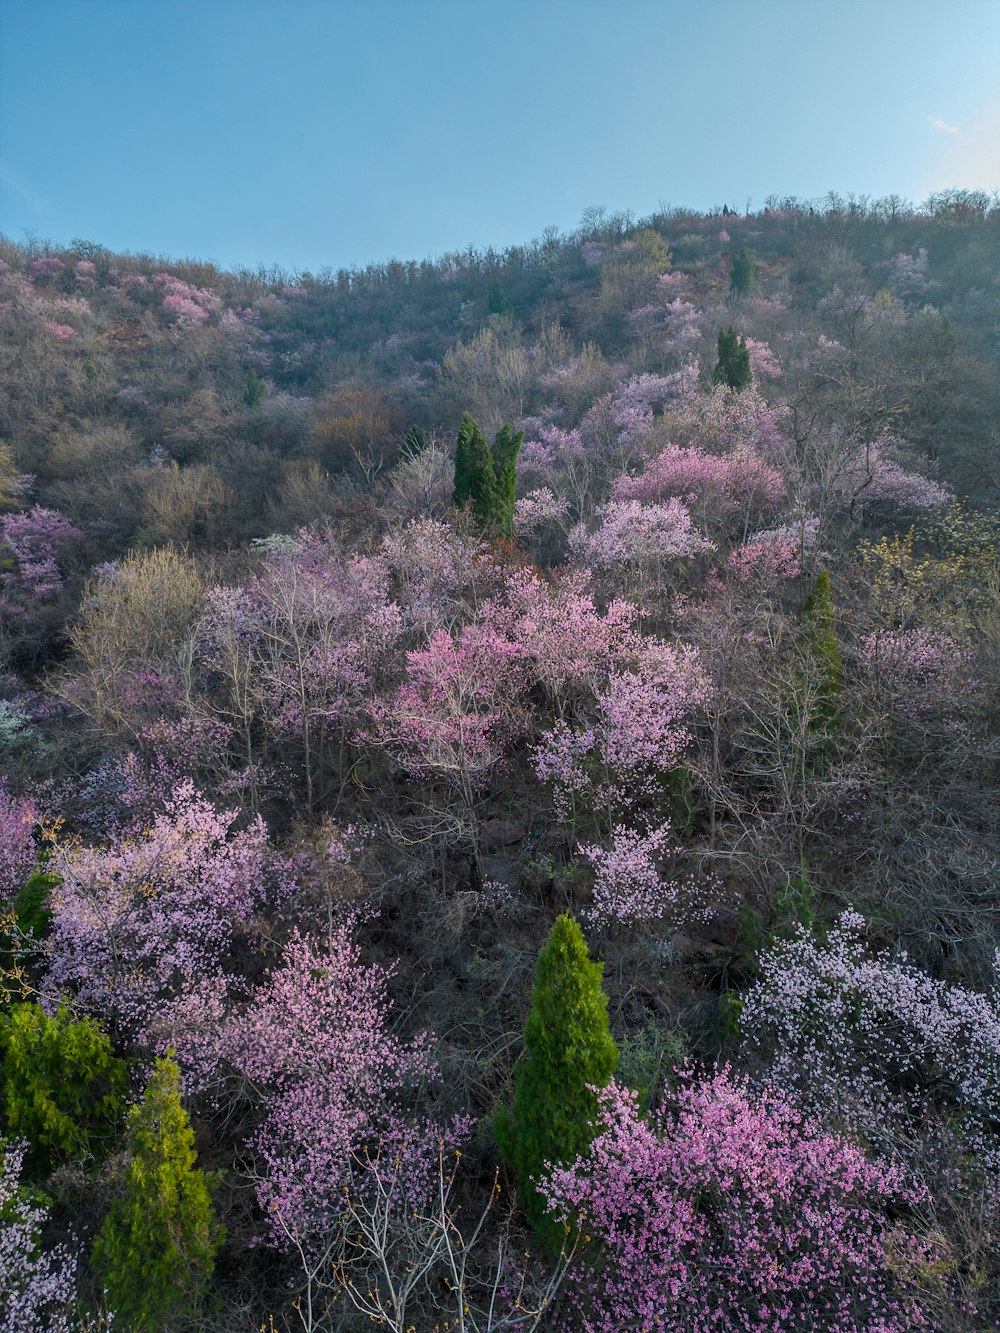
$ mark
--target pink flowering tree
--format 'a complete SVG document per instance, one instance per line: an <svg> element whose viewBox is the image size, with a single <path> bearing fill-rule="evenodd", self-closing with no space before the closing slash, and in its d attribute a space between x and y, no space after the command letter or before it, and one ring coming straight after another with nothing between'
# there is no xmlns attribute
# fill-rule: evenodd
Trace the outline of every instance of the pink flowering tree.
<svg viewBox="0 0 1000 1333"><path fill-rule="evenodd" d="M568 1167L555 1168L542 1186L554 1217L564 1221L571 1236L582 1231L585 1245L568 1278L572 1315L565 1326L606 1333L629 1329L742 1329L752 1333L795 1333L806 1328L838 1333L899 1333L930 1326L917 1303L915 1278L934 1256L907 1230L907 1218L925 1199L897 1167L868 1161L858 1147L823 1131L775 1092L753 1096L746 1084L724 1069L700 1084L685 1076L671 1106L650 1118L640 1114L637 1094L612 1084L599 1094L603 1127L586 1154Z"/></svg>
<svg viewBox="0 0 1000 1333"><path fill-rule="evenodd" d="M680 562L700 556L714 549L714 545L698 532L685 505L675 498L662 503L645 503L635 500L614 499L597 509L598 526L592 532L582 522L570 532L570 548L577 561L597 571L616 589L628 590L640 598L663 585L669 571Z"/></svg>
<svg viewBox="0 0 1000 1333"><path fill-rule="evenodd" d="M258 1200L265 1216L267 1238L282 1249L318 1244L344 1213L343 1191L365 1151L401 1154L408 1163L409 1188L418 1194L424 1171L433 1177L442 1128L419 1121L407 1112L414 1090L436 1074L426 1033L407 1041L396 1035L388 992L389 972L378 965L363 963L351 921L336 926L323 947L296 933L289 939L280 965L267 977L243 1012L231 1019L226 1040L228 1061L244 1077L258 1107L259 1125L251 1140Z"/></svg>
<svg viewBox="0 0 1000 1333"><path fill-rule="evenodd" d="M82 538L81 532L58 512L35 505L30 510L0 515L0 576L2 580L3 600L12 611L27 612L38 602L50 599L61 591L65 579L58 560L68 547Z"/></svg>
<svg viewBox="0 0 1000 1333"><path fill-rule="evenodd" d="M752 525L774 514L786 497L785 485L779 472L752 450L740 447L728 455L708 454L696 446L680 447L671 445L647 462L642 474L620 476L613 485L613 497L621 501L635 500L647 503L661 503L673 497L680 499L697 512L703 530L718 524L733 527L745 538Z"/></svg>
<svg viewBox="0 0 1000 1333"><path fill-rule="evenodd" d="M746 997L742 1020L744 1032L766 1058L767 1080L793 1098L804 1110L892 1152L907 1151L921 1158L929 1146L954 1140L977 1153L981 1165L1000 1172L1000 1004L997 993L984 994L931 977L908 961L905 954L871 953L865 945L865 921L858 913L848 910L821 944L802 929L788 941L778 941L760 958L761 977Z"/></svg>
<svg viewBox="0 0 1000 1333"><path fill-rule="evenodd" d="M195 790L189 779L179 786L144 834L106 848L67 845L50 862L60 881L51 892L52 927L45 989L53 1001L68 993L84 1010L100 1015L121 1042L162 1053L172 1045L192 1087L208 1079L217 1061L212 1047L230 989L235 986L231 952L236 932L248 925L265 900L270 870L266 831L259 817L243 830L236 830L236 812L219 812Z"/></svg>
<svg viewBox="0 0 1000 1333"><path fill-rule="evenodd" d="M384 560L357 556L346 560L329 541L305 531L267 550L261 573L242 588L218 588L209 593L209 613L202 626L201 653L204 663L219 673L225 683L212 702L245 753L248 772L255 773L262 762L259 737L267 738L269 757L289 760L302 774L307 804L311 809L332 783L346 778L346 746L379 682L389 673L403 628L402 612L389 596L390 572Z"/></svg>
<svg viewBox="0 0 1000 1333"><path fill-rule="evenodd" d="M684 850L674 843L670 820L645 832L617 824L612 830L608 845L592 844L578 848L594 869L595 875L592 906L587 914L597 926L633 926L650 922L664 922L674 927L703 918L706 913L709 882L679 871L678 864Z"/></svg>
<svg viewBox="0 0 1000 1333"><path fill-rule="evenodd" d="M543 735L533 754L537 777L550 785L557 816L575 826L579 817L589 815L608 838L621 818L641 810L655 811L668 796L668 775L678 766L692 739L689 721L708 701L711 692L696 649L683 645L673 647L649 638L632 669L612 671L596 689L589 708L579 707L572 718L559 718Z"/></svg>
<svg viewBox="0 0 1000 1333"><path fill-rule="evenodd" d="M42 1234L48 1219L48 1211L21 1180L26 1144L0 1140L0 1324L9 1333L70 1333L79 1326L74 1318L78 1257L64 1242L43 1249Z"/></svg>
<svg viewBox="0 0 1000 1333"><path fill-rule="evenodd" d="M408 653L405 680L387 700L377 702L372 709L373 727L363 734L387 753L426 791L422 815L413 822L415 837L444 837L468 848L479 866L477 802L522 724L524 683L518 646L487 624L470 624L454 637L443 630L434 631L424 648Z"/></svg>
<svg viewBox="0 0 1000 1333"><path fill-rule="evenodd" d="M37 853L34 838L34 830L39 816L32 802L24 798L16 798L10 792L5 780L0 776L0 900L13 898L24 885L36 863Z"/></svg>

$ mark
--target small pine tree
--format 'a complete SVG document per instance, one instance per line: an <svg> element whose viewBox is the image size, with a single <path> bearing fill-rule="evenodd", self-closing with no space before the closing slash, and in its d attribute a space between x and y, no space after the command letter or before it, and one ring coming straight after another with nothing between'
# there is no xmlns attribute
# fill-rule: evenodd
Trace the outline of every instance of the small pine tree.
<svg viewBox="0 0 1000 1333"><path fill-rule="evenodd" d="M597 1100L592 1089L606 1086L617 1062L617 1049L608 1025L607 1002L601 983L603 964L592 962L579 924L566 912L558 917L538 958L530 1013L525 1030L525 1057L518 1074L512 1108L498 1113L494 1127L501 1157L518 1175L520 1198L526 1218L543 1240L557 1249L565 1233L546 1214L544 1198L534 1186L549 1164L568 1163L586 1151L596 1131Z"/></svg>
<svg viewBox="0 0 1000 1333"><path fill-rule="evenodd" d="M716 384L722 384L736 391L740 391L750 385L752 379L749 356L745 338L738 336L732 327L727 327L720 330L718 338L718 360L713 372L712 380Z"/></svg>
<svg viewBox="0 0 1000 1333"><path fill-rule="evenodd" d="M267 384L256 374L255 370L250 370L247 378L243 400L244 405L250 409L256 408L264 401L267 395Z"/></svg>
<svg viewBox="0 0 1000 1333"><path fill-rule="evenodd" d="M754 260L744 246L733 254L729 291L731 295L737 297L749 295L753 288L755 268Z"/></svg>
<svg viewBox="0 0 1000 1333"><path fill-rule="evenodd" d="M0 1077L3 1087L0 1116L5 1133L30 1143L29 1165L35 1174L46 1177L61 1162L82 1158L108 1148L125 1107L126 1065L113 1054L108 1037L94 1018L75 1019L64 1004L50 1017L38 1004L24 1003L11 1006L0 1023Z"/></svg>
<svg viewBox="0 0 1000 1333"><path fill-rule="evenodd" d="M141 1105L131 1110L128 1142L130 1157L123 1197L115 1201L94 1245L93 1263L106 1292L108 1303L123 1327L142 1333L163 1328L172 1316L196 1313L209 1283L224 1232L216 1220L205 1174L196 1167L193 1131L181 1103L179 1069L172 1059L158 1059Z"/></svg>

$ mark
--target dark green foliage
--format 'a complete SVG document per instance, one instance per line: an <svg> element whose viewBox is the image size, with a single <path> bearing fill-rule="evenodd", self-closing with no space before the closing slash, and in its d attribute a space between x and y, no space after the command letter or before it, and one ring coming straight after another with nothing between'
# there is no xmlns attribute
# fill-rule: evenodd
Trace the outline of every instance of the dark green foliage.
<svg viewBox="0 0 1000 1333"><path fill-rule="evenodd" d="M502 284L498 281L492 284L489 292L488 303L489 311L491 315L502 315L508 312L508 304Z"/></svg>
<svg viewBox="0 0 1000 1333"><path fill-rule="evenodd" d="M492 449L478 425L466 412L459 430L456 451L453 504L460 508L469 503L474 516L483 528L496 531L509 536L512 530L517 460L524 432L515 432L508 422L498 432Z"/></svg>
<svg viewBox="0 0 1000 1333"><path fill-rule="evenodd" d="M733 256L729 291L732 296L742 296L749 295L753 288L755 267L754 260L745 247L741 247Z"/></svg>
<svg viewBox="0 0 1000 1333"><path fill-rule="evenodd" d="M427 442L425 433L419 425L414 424L403 436L402 446L404 451L412 457L420 453L425 449Z"/></svg>
<svg viewBox="0 0 1000 1333"><path fill-rule="evenodd" d="M720 330L718 338L718 360L713 372L712 379L715 384L722 384L738 392L751 384L751 369L745 338L738 336L732 327L727 327Z"/></svg>
<svg viewBox="0 0 1000 1333"><path fill-rule="evenodd" d="M517 473L517 460L523 440L523 431L515 432L510 423L505 423L496 436L492 450L496 491L495 526L508 537L512 533Z"/></svg>
<svg viewBox="0 0 1000 1333"><path fill-rule="evenodd" d="M173 1317L196 1315L202 1303L225 1232L216 1220L206 1175L196 1167L193 1131L180 1101L180 1078L177 1066L171 1059L158 1059L142 1103L130 1112L128 1143L130 1157L123 1195L113 1205L94 1245L93 1262L119 1326L141 1333L164 1328Z"/></svg>
<svg viewBox="0 0 1000 1333"><path fill-rule="evenodd" d="M811 674L816 701L813 706L811 729L830 735L836 727L839 718L841 693L843 684L843 666L836 633L836 620L828 572L824 570L817 577L803 607L801 628L799 635L799 647L803 660L803 672Z"/></svg>
<svg viewBox="0 0 1000 1333"><path fill-rule="evenodd" d="M250 409L256 408L264 401L267 395L267 387L265 382L251 369L247 377L246 385L243 400L244 405Z"/></svg>
<svg viewBox="0 0 1000 1333"><path fill-rule="evenodd" d="M566 912L556 920L537 962L531 1009L525 1031L525 1056L517 1077L513 1107L496 1115L495 1130L501 1157L518 1175L522 1208L529 1223L545 1241L557 1249L564 1234L545 1213L544 1201L533 1185L549 1163L568 1163L585 1151L595 1132L596 1098L591 1088L606 1086L617 1062L617 1049L608 1025L607 1000L600 983L604 964L592 962L578 922Z"/></svg>
<svg viewBox="0 0 1000 1333"><path fill-rule="evenodd" d="M110 1040L94 1018L76 1019L64 1004L50 1017L36 1003L11 1005L0 1020L0 1073L3 1085L2 1112L3 1133L30 1143L29 1165L39 1176L46 1176L61 1162L86 1158L108 1149L124 1109L123 1096L126 1083L126 1065L112 1053Z"/></svg>

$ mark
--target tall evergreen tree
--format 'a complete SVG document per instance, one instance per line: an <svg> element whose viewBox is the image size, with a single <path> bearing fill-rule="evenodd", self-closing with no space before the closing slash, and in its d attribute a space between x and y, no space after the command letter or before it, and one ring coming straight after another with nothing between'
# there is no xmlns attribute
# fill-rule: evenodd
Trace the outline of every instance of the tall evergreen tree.
<svg viewBox="0 0 1000 1333"><path fill-rule="evenodd" d="M733 327L727 327L720 330L718 338L718 359L712 375L713 383L725 385L734 390L739 391L749 386L752 378L748 351L745 338L738 335Z"/></svg>
<svg viewBox="0 0 1000 1333"><path fill-rule="evenodd" d="M524 432L515 432L508 422L496 435L494 445L490 446L478 424L466 413L459 429L456 450L453 504L460 508L469 502L473 514L483 528L510 536L512 529L516 482L516 464Z"/></svg>
<svg viewBox="0 0 1000 1333"><path fill-rule="evenodd" d="M596 1131L597 1099L592 1089L606 1086L617 1062L617 1049L608 1025L607 1002L601 983L603 964L592 962L579 924L566 912L556 920L537 961L531 1011L525 1028L525 1057L518 1074L512 1108L498 1113L494 1127L501 1157L518 1175L520 1199L526 1218L543 1240L556 1249L565 1233L547 1215L543 1198L534 1185L549 1164L566 1164L585 1152Z"/></svg>
<svg viewBox="0 0 1000 1333"><path fill-rule="evenodd" d="M729 291L732 296L742 296L749 295L753 288L755 268L755 262L744 246L733 254Z"/></svg>
<svg viewBox="0 0 1000 1333"><path fill-rule="evenodd" d="M216 1220L206 1177L196 1166L193 1131L181 1104L179 1069L171 1059L158 1059L141 1104L131 1110L128 1143L130 1157L124 1196L114 1203L94 1245L93 1262L105 1289L109 1305L124 1328L144 1333L164 1328L172 1318L197 1313L214 1268L215 1257L225 1233Z"/></svg>
<svg viewBox="0 0 1000 1333"><path fill-rule="evenodd" d="M496 506L496 483L492 453L482 430L469 414L465 413L460 426L457 439L453 504L460 509L469 503L476 519L484 526L490 523Z"/></svg>
<svg viewBox="0 0 1000 1333"><path fill-rule="evenodd" d="M510 423L505 423L496 436L492 450L496 489L496 501L494 513L494 523L501 532L508 536L512 533L517 475L517 461L524 436L523 431L515 432Z"/></svg>

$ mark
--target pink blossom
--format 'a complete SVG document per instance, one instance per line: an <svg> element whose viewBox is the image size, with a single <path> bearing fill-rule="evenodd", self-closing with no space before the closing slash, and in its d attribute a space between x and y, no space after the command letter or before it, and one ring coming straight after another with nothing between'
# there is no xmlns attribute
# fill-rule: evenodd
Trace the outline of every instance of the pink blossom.
<svg viewBox="0 0 1000 1333"><path fill-rule="evenodd" d="M624 1329L745 1330L749 1333L795 1333L805 1328L837 1333L901 1333L928 1326L905 1275L938 1256L907 1232L898 1215L921 1205L924 1197L896 1167L867 1161L858 1147L823 1132L776 1093L752 1096L746 1084L724 1069L699 1085L686 1073L669 1109L649 1118L640 1114L637 1094L612 1083L599 1093L603 1126L586 1155L567 1167L556 1167L541 1185L554 1215L585 1235L585 1248L572 1270L569 1291L574 1316L566 1326L594 1333L619 1333Z"/></svg>
<svg viewBox="0 0 1000 1333"><path fill-rule="evenodd" d="M67 340L76 336L77 331L71 326L50 321L46 321L44 325L47 332L54 337L60 340Z"/></svg>
<svg viewBox="0 0 1000 1333"><path fill-rule="evenodd" d="M23 887L35 864L37 857L33 833L39 816L33 803L23 798L15 798L10 792L5 779L0 776L0 900L13 898Z"/></svg>
<svg viewBox="0 0 1000 1333"><path fill-rule="evenodd" d="M715 548L696 531L687 508L675 497L663 504L655 503L644 504L635 500L617 499L597 508L600 527L590 533L582 523L570 535L571 548L579 559L596 568L608 569L631 564L656 564L662 561L694 557Z"/></svg>
<svg viewBox="0 0 1000 1333"><path fill-rule="evenodd" d="M72 1314L75 1303L78 1256L64 1241L43 1247L43 1233L47 1228L49 1211L36 1191L21 1181L26 1144L0 1140L0 1324L7 1333L71 1333L78 1325Z"/></svg>
<svg viewBox="0 0 1000 1333"><path fill-rule="evenodd" d="M596 870L591 918L598 925L632 925L666 918L674 925L703 918L706 912L706 895L709 884L690 875L682 876L665 870L665 864L672 865L683 850L673 843L671 826L669 820L644 833L620 824L613 826L609 847L593 844L579 847L579 851Z"/></svg>

